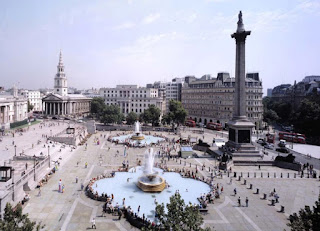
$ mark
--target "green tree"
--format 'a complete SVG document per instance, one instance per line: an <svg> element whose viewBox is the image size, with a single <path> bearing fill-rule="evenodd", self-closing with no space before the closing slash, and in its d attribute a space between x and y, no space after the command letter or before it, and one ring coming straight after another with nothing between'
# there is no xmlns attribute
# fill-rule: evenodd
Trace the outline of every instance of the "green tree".
<svg viewBox="0 0 320 231"><path fill-rule="evenodd" d="M146 109L142 115L143 120L148 123L152 123L152 126L157 125L155 124L159 123L159 119L161 114L161 110L159 108L152 104L153 105L149 105L148 109Z"/></svg>
<svg viewBox="0 0 320 231"><path fill-rule="evenodd" d="M127 115L126 120L128 125L130 125L134 124L137 119L138 119L138 115L134 112L131 112Z"/></svg>
<svg viewBox="0 0 320 231"><path fill-rule="evenodd" d="M119 106L115 105L107 105L103 110L100 117L101 122L105 124L110 123L120 123L125 119L124 115L120 112L120 110Z"/></svg>
<svg viewBox="0 0 320 231"><path fill-rule="evenodd" d="M317 136L319 135L320 123L320 105L315 102L308 99L304 99L301 103L296 113L296 117L294 123L295 129L312 136Z"/></svg>
<svg viewBox="0 0 320 231"><path fill-rule="evenodd" d="M94 114L99 116L102 113L106 106L103 98L101 97L95 97L97 98L93 98L91 102L91 114Z"/></svg>
<svg viewBox="0 0 320 231"><path fill-rule="evenodd" d="M6 203L5 211L4 216L2 220L0 220L0 230L7 231L30 231L37 230L37 231L45 227L43 226L45 225L41 225L41 223L32 222L28 217L28 214L23 214L21 205L17 205L16 209L13 209L10 203Z"/></svg>
<svg viewBox="0 0 320 231"><path fill-rule="evenodd" d="M160 204L156 206L156 211L157 217L159 224L167 230L171 229L177 231L207 231L211 229L209 228L202 229L201 226L203 223L203 218L200 213L197 207L194 207L191 203L186 205L184 201L181 197L179 193L170 197L170 202L166 205L167 209L167 214L166 212L164 204ZM149 228L148 230L153 230Z"/></svg>
<svg viewBox="0 0 320 231"><path fill-rule="evenodd" d="M315 206L313 206L313 210L311 210L309 206L305 206L305 209L300 209L299 214L295 213L289 216L289 221L291 221L287 224L291 229L293 231L314 231L319 230L320 224L320 196L319 194L318 201L315 202Z"/></svg>
<svg viewBox="0 0 320 231"><path fill-rule="evenodd" d="M27 108L28 106L28 112L32 111L34 107L35 106L31 104L29 100L28 100L27 104L28 102Z"/></svg>
<svg viewBox="0 0 320 231"><path fill-rule="evenodd" d="M169 103L169 111L166 116L166 120L177 124L183 124L185 121L187 114L186 110L183 107L181 102L179 101L174 100L170 100Z"/></svg>
<svg viewBox="0 0 320 231"><path fill-rule="evenodd" d="M270 124L271 123L275 122L279 120L279 117L275 111L271 109L264 109L263 116L263 120L266 122Z"/></svg>

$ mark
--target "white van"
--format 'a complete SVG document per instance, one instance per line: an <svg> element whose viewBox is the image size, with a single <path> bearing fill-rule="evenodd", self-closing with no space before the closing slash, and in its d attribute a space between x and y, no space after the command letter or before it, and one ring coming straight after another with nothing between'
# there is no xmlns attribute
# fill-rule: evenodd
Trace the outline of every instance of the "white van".
<svg viewBox="0 0 320 231"><path fill-rule="evenodd" d="M285 147L286 145L286 140L282 140L282 138L279 142L278 146L281 147Z"/></svg>

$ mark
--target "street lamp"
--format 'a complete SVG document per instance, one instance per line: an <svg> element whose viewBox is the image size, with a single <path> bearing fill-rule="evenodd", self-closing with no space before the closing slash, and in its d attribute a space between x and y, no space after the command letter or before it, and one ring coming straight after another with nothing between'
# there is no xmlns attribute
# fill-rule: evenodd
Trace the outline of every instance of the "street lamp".
<svg viewBox="0 0 320 231"><path fill-rule="evenodd" d="M15 157L16 155L16 147L18 146L14 145L15 151Z"/></svg>
<svg viewBox="0 0 320 231"><path fill-rule="evenodd" d="M36 158L37 158L34 154L33 158L34 156L34 181L36 181L36 173L35 169L36 163Z"/></svg>
<svg viewBox="0 0 320 231"><path fill-rule="evenodd" d="M49 169L51 166L50 153L49 151L50 147L48 144L48 151L49 165Z"/></svg>
<svg viewBox="0 0 320 231"><path fill-rule="evenodd" d="M294 125L291 125L291 138L292 144L291 148L293 151L293 131Z"/></svg>

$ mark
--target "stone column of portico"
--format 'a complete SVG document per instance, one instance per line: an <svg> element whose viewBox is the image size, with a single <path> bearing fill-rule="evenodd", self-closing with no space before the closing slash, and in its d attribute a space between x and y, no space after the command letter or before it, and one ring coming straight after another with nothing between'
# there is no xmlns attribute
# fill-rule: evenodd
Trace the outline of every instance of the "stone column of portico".
<svg viewBox="0 0 320 231"><path fill-rule="evenodd" d="M53 114L52 113L52 103L49 103L49 115Z"/></svg>
<svg viewBox="0 0 320 231"><path fill-rule="evenodd" d="M60 103L57 103L57 110L58 108L57 114L60 115Z"/></svg>
<svg viewBox="0 0 320 231"><path fill-rule="evenodd" d="M242 14L240 11L241 17L241 19L239 16L238 27L236 33L232 34L231 37L236 39L236 59L235 86L235 105L234 110L235 108L234 115L234 120L241 119L246 119L246 100L245 71L245 41L247 36L251 34L251 31L245 31L242 20Z"/></svg>

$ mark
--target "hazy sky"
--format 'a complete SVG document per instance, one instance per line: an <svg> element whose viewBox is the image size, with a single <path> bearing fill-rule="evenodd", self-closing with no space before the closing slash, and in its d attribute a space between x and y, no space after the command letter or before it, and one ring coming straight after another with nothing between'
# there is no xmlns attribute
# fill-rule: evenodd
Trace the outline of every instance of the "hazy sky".
<svg viewBox="0 0 320 231"><path fill-rule="evenodd" d="M246 72L258 71L263 81L264 91L277 85L302 80L305 75L320 75L320 1L304 0L249 0L245 1L231 0L113 0L106 1L87 0L17 1L11 0L0 2L0 86L11 87L15 82L21 88L35 89L45 87L52 87L59 55L59 50L62 49L68 85L82 89L87 88L113 87L117 84L133 84L144 85L158 80L169 81L173 78L193 75L200 77L205 74L216 76L217 72L228 71L234 77L235 61L235 42L229 35L236 31L237 13L242 10L245 29L253 31L247 39L246 60Z"/></svg>

